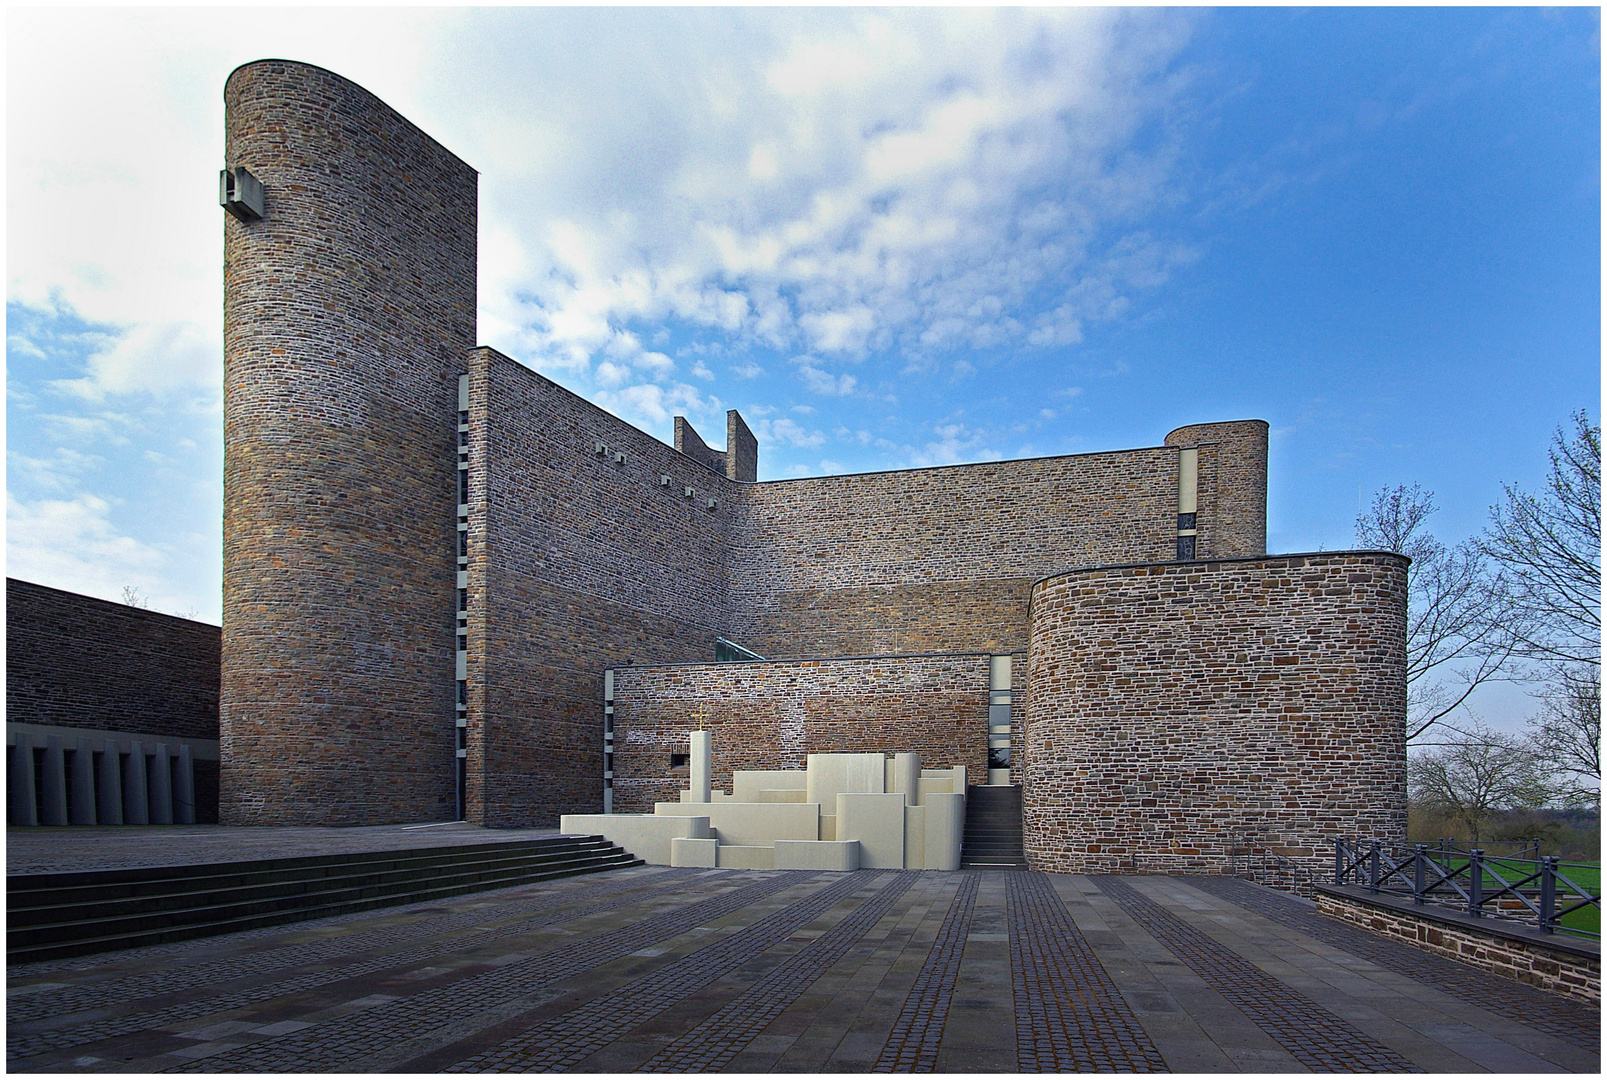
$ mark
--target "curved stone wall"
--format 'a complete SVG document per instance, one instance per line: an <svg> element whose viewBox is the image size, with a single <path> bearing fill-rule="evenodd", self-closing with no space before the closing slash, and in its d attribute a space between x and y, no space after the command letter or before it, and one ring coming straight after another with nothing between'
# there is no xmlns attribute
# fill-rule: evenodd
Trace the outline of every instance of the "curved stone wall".
<svg viewBox="0 0 1607 1080"><path fill-rule="evenodd" d="M221 818L231 824L360 824L443 819L454 812L454 687L456 382L476 333L476 172L371 94L339 76L306 64L268 59L241 67L226 82L226 164L246 167L264 186L266 216L246 224L225 216L224 541L221 724Z"/></svg>
<svg viewBox="0 0 1607 1080"><path fill-rule="evenodd" d="M1040 581L1033 590L1023 799L1026 852L1033 868L1061 872L1223 872L1240 836L1319 870L1331 862L1330 845L1338 834L1405 841L1405 715L1406 558L1389 553L1339 552L1251 559L1104 567L1069 572Z"/></svg>
<svg viewBox="0 0 1607 1080"><path fill-rule="evenodd" d="M1269 424L1261 419L1191 425L1179 428L1166 436L1166 447L1199 449L1198 555L1208 559L1252 557L1266 554L1266 513Z"/></svg>

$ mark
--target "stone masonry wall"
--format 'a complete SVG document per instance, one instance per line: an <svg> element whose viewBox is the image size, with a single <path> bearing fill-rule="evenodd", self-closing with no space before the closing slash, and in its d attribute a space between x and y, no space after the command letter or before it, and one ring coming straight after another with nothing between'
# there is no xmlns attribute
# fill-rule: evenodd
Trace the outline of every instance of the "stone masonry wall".
<svg viewBox="0 0 1607 1080"><path fill-rule="evenodd" d="M367 824L444 819L453 815L456 378L476 337L476 173L360 86L311 65L269 59L239 67L225 85L227 164L247 167L264 185L266 217L247 223L224 218L224 568L221 732L223 821L232 824Z"/></svg>
<svg viewBox="0 0 1607 1080"><path fill-rule="evenodd" d="M1169 433L1164 443L1169 447L1199 449L1198 527L1197 554L1203 558L1253 557L1265 554L1268 439L1268 423L1257 419L1186 426Z"/></svg>
<svg viewBox="0 0 1607 1080"><path fill-rule="evenodd" d="M1339 552L1252 559L1086 569L1045 579L1034 589L1023 803L1027 855L1036 869L1065 872L1224 872L1236 832L1320 871L1335 835L1363 835L1405 841L1405 558L1388 553Z"/></svg>
<svg viewBox="0 0 1607 1080"><path fill-rule="evenodd" d="M712 661L716 635L728 633L726 555L736 484L499 353L479 348L471 362L468 819L494 826L556 824L557 814L600 811L602 786L602 670L628 664Z"/></svg>
<svg viewBox="0 0 1607 1080"><path fill-rule="evenodd" d="M734 769L804 768L809 752L919 752L926 767L966 766L969 782L986 782L989 656L981 654L854 658L617 668L615 678L614 810L623 813L651 812L654 801L674 801L689 781L686 769L671 770L669 755L687 753L688 734L702 727L712 732L714 788L729 791ZM601 709L592 719L594 731L601 731Z"/></svg>
<svg viewBox="0 0 1607 1080"><path fill-rule="evenodd" d="M8 721L85 729L216 740L218 736L220 631L219 627L8 578L6 582L6 713Z"/></svg>
<svg viewBox="0 0 1607 1080"><path fill-rule="evenodd" d="M1543 944L1509 935L1484 933L1388 906L1371 904L1318 891L1315 898L1319 913L1407 943L1421 949L1480 967L1497 975L1596 1006L1601 1002L1601 960L1546 948Z"/></svg>
<svg viewBox="0 0 1607 1080"><path fill-rule="evenodd" d="M1161 448L1104 454L772 482L752 486L742 508L731 572L737 640L765 656L847 655L890 652L1009 651L1026 646L1027 604L1033 579L1058 569L1098 562L1172 559L1174 555L1177 453Z"/></svg>

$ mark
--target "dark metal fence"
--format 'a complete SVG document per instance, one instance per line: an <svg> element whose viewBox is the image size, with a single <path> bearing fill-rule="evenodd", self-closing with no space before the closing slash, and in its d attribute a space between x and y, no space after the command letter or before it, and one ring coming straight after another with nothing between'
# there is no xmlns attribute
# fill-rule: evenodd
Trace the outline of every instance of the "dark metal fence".
<svg viewBox="0 0 1607 1080"><path fill-rule="evenodd" d="M1473 917L1493 917L1536 925L1543 933L1564 932L1600 939L1600 931L1562 923L1562 919L1594 907L1599 927L1600 893L1582 887L1564 873L1556 856L1540 857L1538 841L1519 855L1493 856L1481 848L1460 849L1445 839L1437 845L1415 844L1410 851L1377 842L1339 839L1335 842L1334 885L1357 885L1374 893L1409 897L1416 903L1455 907Z"/></svg>

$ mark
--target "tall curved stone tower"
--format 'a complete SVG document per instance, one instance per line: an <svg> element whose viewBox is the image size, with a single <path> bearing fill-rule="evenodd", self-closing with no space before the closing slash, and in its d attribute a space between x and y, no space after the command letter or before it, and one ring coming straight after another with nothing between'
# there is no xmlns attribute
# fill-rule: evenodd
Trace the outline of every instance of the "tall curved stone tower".
<svg viewBox="0 0 1607 1080"><path fill-rule="evenodd" d="M230 824L370 824L456 817L455 660L458 381L475 338L477 173L366 90L328 71L300 63L266 59L237 68L226 83L226 164L248 170L263 186L264 214L256 220L225 219L224 554L221 716L221 821Z"/></svg>

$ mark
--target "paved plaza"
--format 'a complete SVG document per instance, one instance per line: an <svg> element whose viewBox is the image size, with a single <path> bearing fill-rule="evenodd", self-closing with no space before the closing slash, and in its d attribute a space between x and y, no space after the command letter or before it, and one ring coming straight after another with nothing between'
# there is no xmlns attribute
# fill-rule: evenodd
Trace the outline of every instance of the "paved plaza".
<svg viewBox="0 0 1607 1080"><path fill-rule="evenodd" d="M11 1071L131 1072L848 1071L1599 1071L1597 1012L1317 916L1310 905L1246 882L1223 878L1083 877L1021 872L860 871L852 874L635 868L114 954L13 966L8 971L8 1057Z"/></svg>

